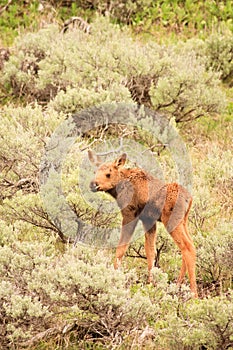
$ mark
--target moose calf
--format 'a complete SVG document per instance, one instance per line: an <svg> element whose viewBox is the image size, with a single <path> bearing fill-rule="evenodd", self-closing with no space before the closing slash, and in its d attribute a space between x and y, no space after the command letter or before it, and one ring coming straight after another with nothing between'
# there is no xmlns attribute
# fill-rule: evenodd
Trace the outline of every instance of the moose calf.
<svg viewBox="0 0 233 350"><path fill-rule="evenodd" d="M154 263L155 255L156 233L156 222L161 221L169 232L181 251L182 257L182 263L180 272L177 283L181 285L187 269L189 277L191 290L194 296L198 298L195 273L196 251L191 237L188 231L187 224L188 216L192 202L192 198L189 192L183 187L176 183L165 184L140 168L134 168L128 169L124 167L126 160L126 153L123 154L113 162L107 162L102 164L90 150L88 153L90 161L95 163L98 167L93 180L90 184L90 188L93 192L102 191L108 193L115 198L120 209L123 218L120 239L116 251L116 256L114 266L117 270L120 264L129 244L135 228L139 220L141 220L145 231L145 248L148 266L148 281L152 283L152 270Z"/></svg>

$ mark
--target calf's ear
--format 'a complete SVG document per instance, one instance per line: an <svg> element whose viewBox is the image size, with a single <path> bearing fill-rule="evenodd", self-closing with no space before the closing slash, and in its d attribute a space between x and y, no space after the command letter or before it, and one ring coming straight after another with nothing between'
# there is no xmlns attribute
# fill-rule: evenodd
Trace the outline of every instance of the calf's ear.
<svg viewBox="0 0 233 350"><path fill-rule="evenodd" d="M124 165L126 161L127 156L126 153L123 153L120 157L115 160L115 164L117 167L121 167L124 166Z"/></svg>
<svg viewBox="0 0 233 350"><path fill-rule="evenodd" d="M88 157L91 163L92 163L97 166L99 166L101 163L100 157L94 152L90 150L88 150Z"/></svg>

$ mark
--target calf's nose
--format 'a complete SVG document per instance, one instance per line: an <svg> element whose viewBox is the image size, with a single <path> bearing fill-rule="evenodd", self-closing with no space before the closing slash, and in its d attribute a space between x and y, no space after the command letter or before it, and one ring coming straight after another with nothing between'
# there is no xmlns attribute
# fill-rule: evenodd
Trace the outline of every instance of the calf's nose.
<svg viewBox="0 0 233 350"><path fill-rule="evenodd" d="M98 183L95 181L91 181L90 184L90 188L92 192L94 192L98 191L98 187L99 187Z"/></svg>

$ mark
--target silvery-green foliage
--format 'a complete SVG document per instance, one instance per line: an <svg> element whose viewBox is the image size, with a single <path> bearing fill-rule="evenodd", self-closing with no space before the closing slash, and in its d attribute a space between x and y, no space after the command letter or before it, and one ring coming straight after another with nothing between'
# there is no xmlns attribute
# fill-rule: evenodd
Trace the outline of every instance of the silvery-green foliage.
<svg viewBox="0 0 233 350"><path fill-rule="evenodd" d="M205 180L209 183L211 187L218 185L222 185L227 182L230 187L233 176L233 157L232 150L230 149L225 150L217 145L213 145L209 151L208 149L208 158L206 162L205 161L205 166L203 170L205 171Z"/></svg>
<svg viewBox="0 0 233 350"><path fill-rule="evenodd" d="M232 292L229 292L229 295L226 297L217 297L212 299L208 299L201 301L196 305L190 305L185 312L188 317L187 318L193 325L192 329L187 333L184 343L197 346L206 345L211 349L227 349L232 348L233 344L233 315Z"/></svg>
<svg viewBox="0 0 233 350"><path fill-rule="evenodd" d="M85 341L91 344L93 335L97 336L101 344L113 347L128 343L129 347L136 343L149 347L153 344L162 348L184 349L188 346L204 346L208 343L209 349L227 349L232 340L232 312L231 293L217 298L196 301L190 299L189 287L184 286L180 289L173 283L168 283L168 275L157 268L153 272L156 286L137 284L138 278L135 269L114 271L108 254L104 251L93 250L84 246L66 247L66 251L62 254L56 249L55 240L51 237L40 241L28 236L28 240L20 241L20 227L16 225L12 226L0 221L0 227L1 244L0 249L0 282L1 328L1 344L7 348L17 344L16 348L23 346L35 345L55 334L60 340L70 335L75 341L76 346L82 347Z"/></svg>
<svg viewBox="0 0 233 350"><path fill-rule="evenodd" d="M39 67L38 66L39 62L47 55L49 55L50 46L55 34L57 31L57 26L50 26L49 29L45 28L39 33L29 33L26 35L16 39L14 46L15 54L11 56L5 67L4 74L1 81L5 84L10 86L14 94L21 96L27 94L30 100L30 95L34 96L35 94L40 95L39 91L35 87Z"/></svg>
<svg viewBox="0 0 233 350"><path fill-rule="evenodd" d="M197 55L182 48L178 50L151 42L144 44L132 38L128 30L112 24L107 20L101 17L92 22L90 34L77 29L63 33L53 26L25 36L18 40L15 46L15 52L5 64L0 79L6 90L13 90L16 95L23 96L27 101L35 97L41 102L46 103L50 101L52 107L59 111L72 112L78 109L105 102L118 101L128 102L132 101L167 112L169 116L174 115L178 121L191 120L207 114L220 111L224 104L224 95L218 85L218 77L211 72L207 72L201 59Z"/></svg>
<svg viewBox="0 0 233 350"><path fill-rule="evenodd" d="M118 339L114 336L121 331L121 340L136 328L138 332L146 325L148 317L152 318L157 308L152 303L149 297L144 296L137 292L132 296L129 287L136 279L135 271L131 270L128 274L114 270L103 251L95 252L88 248L83 247L71 248L67 247L66 254L60 255L55 249L54 240L51 238L43 242L31 240L20 242L14 230L10 227L6 227L1 221L1 238L7 244L0 247L0 255L1 265L0 274L1 278L0 299L2 317L4 321L1 327L1 344L8 344L19 343L27 340L51 326L55 328L62 312L64 316L62 323L64 327L66 323L76 322L85 327L87 333L90 326L94 323L93 331L106 333L114 343ZM9 232L4 231L5 227Z"/></svg>
<svg viewBox="0 0 233 350"><path fill-rule="evenodd" d="M166 71L166 75L158 78L157 83L151 88L150 92L153 108L165 111L170 115L175 117L177 122L183 121L192 120L216 111L216 106L220 106L220 109L224 107L224 101L222 93L216 96L217 82L217 78L216 74L209 72L208 74L206 71L205 65L200 62L192 52L176 55L171 52L170 60L170 64Z"/></svg>
<svg viewBox="0 0 233 350"><path fill-rule="evenodd" d="M168 312L163 322L156 322L156 328L157 332L156 343L163 348L169 348L177 350L184 349L198 349L204 347L210 350L225 349L231 349L233 344L233 335L232 331L233 323L232 292L229 292L228 296L211 298L193 302L188 302L184 304L180 304L177 313Z"/></svg>
<svg viewBox="0 0 233 350"><path fill-rule="evenodd" d="M229 216L230 219L233 208L232 203L233 189L232 185L233 173L233 158L231 149L225 149L217 143L213 143L210 145L205 145L205 149L206 157L205 162L198 164L194 164L194 170L193 179L194 187L193 192L195 199L193 206L193 210L191 213L192 220L198 230L206 230L208 225L211 223L215 226L219 219L217 214L221 213Z"/></svg>
<svg viewBox="0 0 233 350"><path fill-rule="evenodd" d="M48 105L53 108L59 112L69 113L74 112L80 109L85 108L103 103L122 102L122 101L132 103L132 101L129 90L125 86L114 83L109 86L108 90L101 88L97 90L94 88L72 88L68 87L65 93L62 89L56 96Z"/></svg>
<svg viewBox="0 0 233 350"><path fill-rule="evenodd" d="M232 32L227 32L220 34L213 34L208 38L206 40L206 49L207 61L208 67L210 67L214 70L220 72L221 78L231 84L232 84L233 74L233 39Z"/></svg>
<svg viewBox="0 0 233 350"><path fill-rule="evenodd" d="M0 176L1 198L8 197L20 190L27 192L38 192L38 174L41 158L45 144L54 129L63 119L62 113L58 114L52 109L43 110L41 106L35 104L34 106L28 105L25 107L14 107L11 105L3 107L0 112L1 119L0 132L0 162L2 171Z"/></svg>
<svg viewBox="0 0 233 350"><path fill-rule="evenodd" d="M221 292L221 288L231 287L229 282L232 278L232 267L233 253L232 249L233 245L232 232L232 223L225 222L222 219L217 225L215 229L208 233L199 233L195 236L195 240L197 248L197 262L199 279L203 286L207 286L211 284L217 293Z"/></svg>
<svg viewBox="0 0 233 350"><path fill-rule="evenodd" d="M204 63L207 70L212 70L218 73L222 80L227 82L230 86L232 84L233 68L233 43L232 32L226 29L216 33L214 33L208 37L204 40L200 39L190 39L185 42L180 42L175 48L176 51L181 50L187 54L191 52L195 53L196 57Z"/></svg>

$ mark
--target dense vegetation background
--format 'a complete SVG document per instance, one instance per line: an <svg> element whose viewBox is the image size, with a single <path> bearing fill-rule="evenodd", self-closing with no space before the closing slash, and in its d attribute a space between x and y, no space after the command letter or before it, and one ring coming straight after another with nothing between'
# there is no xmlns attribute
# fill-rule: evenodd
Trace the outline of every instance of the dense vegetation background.
<svg viewBox="0 0 233 350"><path fill-rule="evenodd" d="M0 6L0 170L0 349L7 349L202 349L233 349L233 312L232 295L233 247L232 225L233 211L233 167L232 146L233 124L233 6L231 1L149 1L85 1L30 1L2 0ZM179 252L162 226L158 226L157 264L154 272L156 287L146 284L146 267L142 238L131 245L121 271L114 271L112 265L114 251L68 244L58 224L51 220L44 207L39 191L39 172L41 159L47 142L53 132L71 113L106 102L134 102L164 113L176 127L187 145L193 166L193 192L194 202L189 225L197 250L197 278L200 300L192 300L187 285L178 290L175 283L181 261ZM63 177L63 190L72 209L91 223L105 226L120 218L101 216L86 205L77 186L81 161L77 148L84 152L89 145L107 142L109 135L107 131L98 130L79 139L64 164ZM136 129L131 140L144 142L161 165L167 180L175 180L177 176L175 167L166 148L145 137ZM126 139L130 136L125 131L109 130L110 134Z"/></svg>

